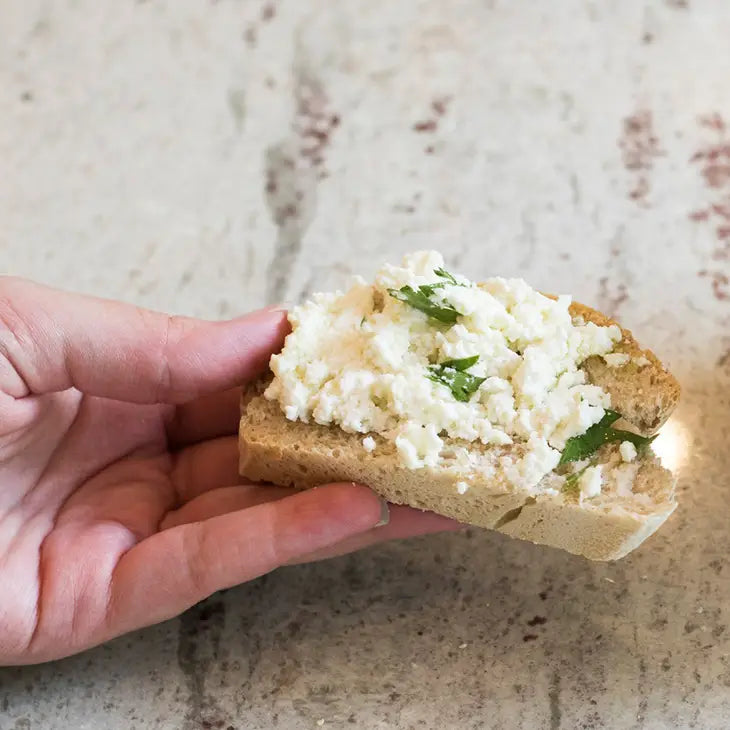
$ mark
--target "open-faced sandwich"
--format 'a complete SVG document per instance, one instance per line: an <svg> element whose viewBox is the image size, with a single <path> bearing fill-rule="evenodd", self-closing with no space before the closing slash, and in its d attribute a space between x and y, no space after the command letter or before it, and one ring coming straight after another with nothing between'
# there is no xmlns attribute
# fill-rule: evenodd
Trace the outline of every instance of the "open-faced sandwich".
<svg viewBox="0 0 730 730"><path fill-rule="evenodd" d="M372 285L358 278L346 293L318 294L288 313L292 329L281 352L271 358L271 373L244 393L240 431L241 473L251 479L304 489L335 480L365 483L391 502L421 508L533 542L558 547L597 561L621 558L652 534L675 509L674 479L653 454L650 442L676 406L680 387L651 351L641 349L630 333L600 313L563 297L546 296L517 279L489 278L478 284L444 269L443 257L433 251L407 255L401 266L383 265Z"/></svg>

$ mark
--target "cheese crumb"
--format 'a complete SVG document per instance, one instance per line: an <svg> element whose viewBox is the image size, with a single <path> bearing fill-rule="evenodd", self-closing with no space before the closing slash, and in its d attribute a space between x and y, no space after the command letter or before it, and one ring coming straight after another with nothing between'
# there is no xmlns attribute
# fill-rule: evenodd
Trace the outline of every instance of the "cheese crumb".
<svg viewBox="0 0 730 730"><path fill-rule="evenodd" d="M624 462L632 462L636 459L637 455L637 451L636 447L632 442L628 441L623 441L620 446L619 450L621 457Z"/></svg>
<svg viewBox="0 0 730 730"><path fill-rule="evenodd" d="M602 356L607 365L612 368L617 368L623 366L629 362L631 358L628 354L624 353L609 353Z"/></svg>
<svg viewBox="0 0 730 730"><path fill-rule="evenodd" d="M458 483L457 481L456 487L458 494L462 495L466 493L469 489L469 484L463 481L459 481Z"/></svg>
<svg viewBox="0 0 730 730"><path fill-rule="evenodd" d="M580 492L580 500L595 498L600 495L602 483L602 466L596 466L594 467L588 467L579 480Z"/></svg>
<svg viewBox="0 0 730 730"><path fill-rule="evenodd" d="M372 436L368 436L363 439L362 444L365 450L369 453L373 452L376 448L376 444L375 440Z"/></svg>
<svg viewBox="0 0 730 730"><path fill-rule="evenodd" d="M639 368L642 368L651 365L651 361L644 356L639 356L641 357L634 358L633 361Z"/></svg>
<svg viewBox="0 0 730 730"><path fill-rule="evenodd" d="M610 474L613 484L613 492L618 496L622 498L632 498L640 495L634 495L633 488L639 468L638 463L623 463L612 470Z"/></svg>

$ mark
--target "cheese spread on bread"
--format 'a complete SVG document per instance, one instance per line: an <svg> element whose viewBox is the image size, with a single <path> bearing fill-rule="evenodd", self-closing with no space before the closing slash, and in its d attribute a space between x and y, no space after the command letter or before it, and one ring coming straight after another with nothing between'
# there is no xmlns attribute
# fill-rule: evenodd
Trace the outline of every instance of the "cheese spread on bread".
<svg viewBox="0 0 730 730"><path fill-rule="evenodd" d="M618 326L603 327L570 317L570 297L547 298L519 279L490 278L479 285L445 271L442 255L432 251L408 254L400 266L384 265L371 284L357 277L348 291L316 295L288 313L292 329L281 352L270 359L274 377L264 396L279 403L287 419L338 427L349 433L376 434L393 443L403 464L412 469L438 466L445 439L501 446L521 443L520 456L505 456L505 468L514 486L530 490L558 465L567 440L580 435L603 418L610 405L610 396L600 387L587 383L581 364L590 357L609 355L623 336ZM592 479L582 491L586 498L600 488L600 479ZM363 441L368 452L373 451L374 441Z"/></svg>

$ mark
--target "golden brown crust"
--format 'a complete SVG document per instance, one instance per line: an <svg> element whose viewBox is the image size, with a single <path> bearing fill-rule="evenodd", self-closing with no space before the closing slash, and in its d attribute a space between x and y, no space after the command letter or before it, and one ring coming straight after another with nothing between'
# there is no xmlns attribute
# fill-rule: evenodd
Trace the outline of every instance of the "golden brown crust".
<svg viewBox="0 0 730 730"><path fill-rule="evenodd" d="M573 317L580 317L599 326L618 325L621 329L623 337L613 352L627 354L631 358L626 364L612 368L600 357L592 357L582 365L590 382L600 386L611 395L611 408L618 412L644 434L653 434L666 422L676 406L680 395L680 386L672 374L668 372L652 351L642 349L630 332L612 319L587 306L574 302L569 309Z"/></svg>

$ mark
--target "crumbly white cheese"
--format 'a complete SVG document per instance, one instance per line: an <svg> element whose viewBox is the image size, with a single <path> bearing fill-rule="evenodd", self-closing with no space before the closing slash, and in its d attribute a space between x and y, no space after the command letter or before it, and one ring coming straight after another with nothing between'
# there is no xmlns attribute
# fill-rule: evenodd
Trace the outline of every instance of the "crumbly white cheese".
<svg viewBox="0 0 730 730"><path fill-rule="evenodd" d="M564 443L600 420L611 401L600 387L587 384L580 364L589 357L607 355L621 338L620 328L573 322L569 310L570 298L548 299L518 279L493 278L478 286L458 276L455 283L435 273L445 265L437 252L420 252L406 256L401 266L384 265L371 286L359 277L348 291L317 295L289 313L292 330L281 353L272 357L271 368L275 376L265 397L278 401L288 419L342 427L347 432L376 433L394 442L403 464L413 469L438 465L447 438L493 445L521 444L520 458L510 457L504 467L515 487L530 489L557 465ZM485 380L466 402L458 401L448 386L428 378L430 365L473 356L480 358L467 372ZM438 284L432 295L437 304L457 310L455 323L441 323L389 293L407 287Z"/></svg>
<svg viewBox="0 0 730 730"><path fill-rule="evenodd" d="M620 456L624 462L631 462L635 460L637 456L637 451L636 447L632 442L628 441L623 441L619 448Z"/></svg>
<svg viewBox="0 0 730 730"><path fill-rule="evenodd" d="M461 495L465 494L469 489L469 484L463 481L459 481L458 483L457 481L456 487L458 494Z"/></svg>
<svg viewBox="0 0 730 730"><path fill-rule="evenodd" d="M633 362L640 368L646 367L651 364L650 360L644 356L641 356L633 358Z"/></svg>
<svg viewBox="0 0 730 730"><path fill-rule="evenodd" d="M375 439L371 436L366 436L363 440L362 444L365 450L370 453L374 451L376 447Z"/></svg>
<svg viewBox="0 0 730 730"><path fill-rule="evenodd" d="M634 496L633 487L639 468L639 464L633 463L624 463L614 468L611 472L611 476L613 483L613 489L616 495L621 498L629 498Z"/></svg>
<svg viewBox="0 0 730 730"><path fill-rule="evenodd" d="M595 498L601 494L602 482L602 466L596 466L588 467L579 479L580 497L581 502L585 499Z"/></svg>
<svg viewBox="0 0 730 730"><path fill-rule="evenodd" d="M621 367L627 364L631 359L630 355L623 353L610 353L603 356L603 358L607 365L612 368L616 368Z"/></svg>

